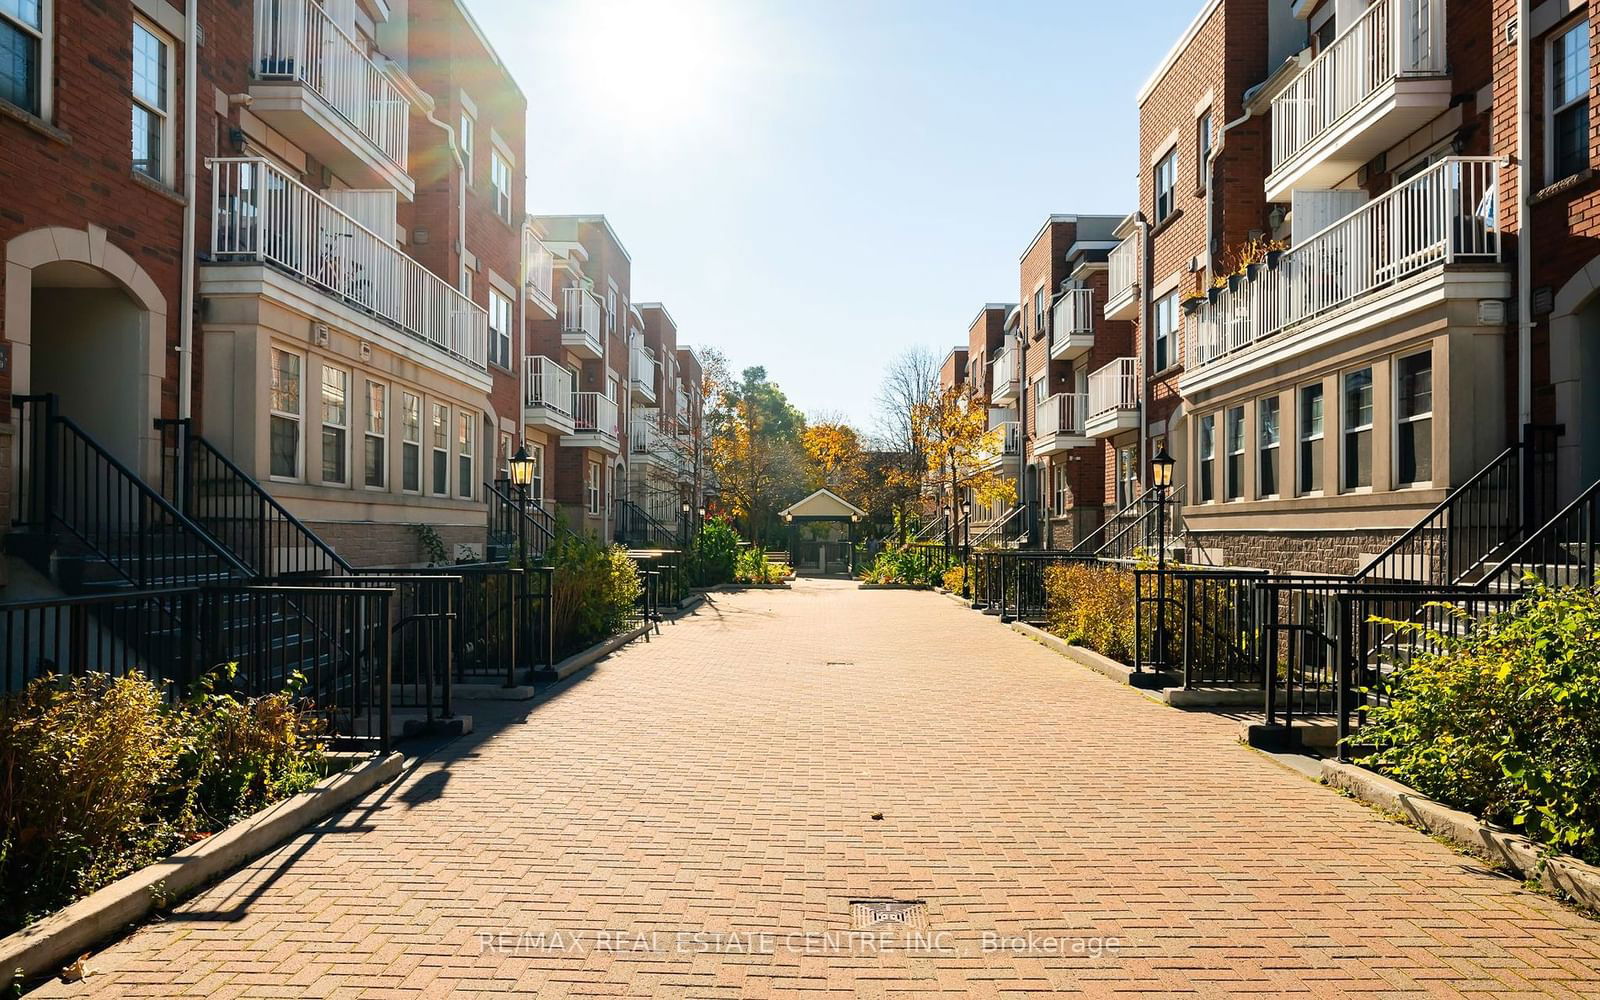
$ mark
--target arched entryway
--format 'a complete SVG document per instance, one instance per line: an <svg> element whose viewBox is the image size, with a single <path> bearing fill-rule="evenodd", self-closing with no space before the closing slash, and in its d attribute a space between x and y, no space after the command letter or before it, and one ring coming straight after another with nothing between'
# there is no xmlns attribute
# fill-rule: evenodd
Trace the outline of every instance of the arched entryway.
<svg viewBox="0 0 1600 1000"><path fill-rule="evenodd" d="M166 342L168 303L153 279L128 254L108 241L105 230L91 225L86 231L51 226L19 235L6 243L5 333L11 349L12 390L15 395L55 393L60 413L73 419L116 458L148 480L159 474L159 440L152 424L159 414Z"/></svg>

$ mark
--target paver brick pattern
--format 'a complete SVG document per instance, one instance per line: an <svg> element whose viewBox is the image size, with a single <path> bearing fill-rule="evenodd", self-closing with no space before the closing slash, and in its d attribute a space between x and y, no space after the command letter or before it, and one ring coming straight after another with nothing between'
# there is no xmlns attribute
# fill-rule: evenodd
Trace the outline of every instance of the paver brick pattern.
<svg viewBox="0 0 1600 1000"><path fill-rule="evenodd" d="M45 986L41 996L172 997L814 996L1255 995L1430 997L1600 997L1600 926L1236 744L1237 723L1163 707L932 593L858 590L846 582L802 581L792 590L726 594L531 706L477 706L481 730L422 760L401 782L204 892L91 960L88 981ZM926 899L926 930L852 936L852 899Z"/></svg>

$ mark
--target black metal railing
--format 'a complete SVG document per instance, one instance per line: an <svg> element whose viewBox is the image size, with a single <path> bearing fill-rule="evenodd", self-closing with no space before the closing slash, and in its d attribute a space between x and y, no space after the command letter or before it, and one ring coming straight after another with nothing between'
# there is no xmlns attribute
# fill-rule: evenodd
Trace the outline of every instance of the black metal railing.
<svg viewBox="0 0 1600 1000"><path fill-rule="evenodd" d="M557 537L557 523L553 514L537 501L522 495L517 487L506 479L484 484L488 503L487 545L490 553L503 553L509 558L535 560L542 559Z"/></svg>
<svg viewBox="0 0 1600 1000"><path fill-rule="evenodd" d="M172 698L185 694L206 671L232 664L232 677L218 689L250 696L294 689L314 707L339 745L387 749L390 744L392 589L239 584L155 589L0 604L0 689L10 692L43 675L98 672L118 676L137 671L156 681L169 683Z"/></svg>
<svg viewBox="0 0 1600 1000"><path fill-rule="evenodd" d="M1180 530L1178 519L1182 504L1184 487L1180 485L1171 489L1163 500L1157 500L1155 487L1148 490L1132 505L1117 513L1109 524L1111 528L1100 545L1092 551L1099 558L1125 560L1134 559L1144 552L1154 557L1154 549L1162 543L1163 532L1165 542L1170 543L1176 539ZM1160 523L1164 513L1167 524Z"/></svg>
<svg viewBox="0 0 1600 1000"><path fill-rule="evenodd" d="M984 611L997 614L1005 621L1018 621L1038 625L1047 624L1049 614L1046 575L1050 567L1097 562L1094 557L1069 550L988 550L972 554L974 605Z"/></svg>
<svg viewBox="0 0 1600 1000"><path fill-rule="evenodd" d="M57 412L56 397L48 395L15 396L12 403L19 412L19 473L14 524L18 529L50 535L58 528L86 551L56 565L63 576L68 565L79 575L59 581L65 589L79 591L111 584L146 589L247 579L254 573L73 422Z"/></svg>
<svg viewBox="0 0 1600 1000"><path fill-rule="evenodd" d="M654 575L652 607L676 608L688 593L688 581L684 555L681 551L670 549L651 552L647 554L636 554L633 558L641 573L649 573Z"/></svg>
<svg viewBox="0 0 1600 1000"><path fill-rule="evenodd" d="M260 483L193 430L190 420L156 420L163 442L161 493L260 579L319 577L351 573L350 564L266 491Z"/></svg>
<svg viewBox="0 0 1600 1000"><path fill-rule="evenodd" d="M1600 481L1595 481L1564 508L1484 572L1479 583L1484 589L1502 591L1516 590L1530 576L1552 586L1596 586L1597 550L1600 546Z"/></svg>
<svg viewBox="0 0 1600 1000"><path fill-rule="evenodd" d="M1442 587L1470 583L1491 561L1539 526L1553 513L1556 490L1555 445L1561 429L1552 427L1528 427L1521 442L1511 446L1458 487L1418 523L1406 531L1355 575L1358 580L1392 580L1430 584Z"/></svg>
<svg viewBox="0 0 1600 1000"><path fill-rule="evenodd" d="M681 547L683 540L681 532L662 523L634 502L618 496L613 502L614 522L614 540L620 544L635 548L657 548L668 549Z"/></svg>
<svg viewBox="0 0 1600 1000"><path fill-rule="evenodd" d="M1130 525L1136 523L1142 515L1147 500L1155 496L1154 488L1148 488L1123 507L1116 511L1096 528L1077 540L1070 551L1082 555L1094 555L1107 545L1110 539L1119 535Z"/></svg>
<svg viewBox="0 0 1600 1000"><path fill-rule="evenodd" d="M389 574L360 571L356 575L325 578L318 585L371 589L387 589L393 593L393 610L390 632L392 656L391 680L392 704L395 708L422 709L426 723L453 716L452 688L456 659L457 604L463 593L462 577L409 572Z"/></svg>
<svg viewBox="0 0 1600 1000"><path fill-rule="evenodd" d="M1133 570L1136 608L1135 672L1177 672L1183 688L1260 688L1263 683L1257 586L1269 577L1265 571L1168 567L1163 588L1156 567ZM1159 619L1164 594L1165 620Z"/></svg>

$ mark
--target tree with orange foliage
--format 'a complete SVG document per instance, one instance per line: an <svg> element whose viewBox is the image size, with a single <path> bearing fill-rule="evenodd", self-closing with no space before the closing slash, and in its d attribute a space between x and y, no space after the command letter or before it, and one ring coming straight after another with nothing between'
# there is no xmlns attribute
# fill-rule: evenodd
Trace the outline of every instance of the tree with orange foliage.
<svg viewBox="0 0 1600 1000"><path fill-rule="evenodd" d="M941 502L956 505L970 492L975 503L1012 505L1017 499L1015 483L1000 472L995 459L1003 450L1002 429L990 429L987 399L966 384L937 389L916 409L914 422L921 450L926 456L926 474Z"/></svg>

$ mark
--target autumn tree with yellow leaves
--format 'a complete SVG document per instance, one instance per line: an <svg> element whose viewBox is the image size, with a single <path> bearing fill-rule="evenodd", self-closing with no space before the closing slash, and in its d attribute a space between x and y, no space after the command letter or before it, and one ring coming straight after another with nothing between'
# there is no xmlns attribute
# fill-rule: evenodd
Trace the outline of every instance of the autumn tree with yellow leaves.
<svg viewBox="0 0 1600 1000"><path fill-rule="evenodd" d="M926 474L943 502L958 503L969 491L975 503L1011 505L1017 500L1015 483L1002 473L994 459L1003 451L1003 429L990 429L987 400L968 384L937 389L913 411L913 422L920 449L926 457Z"/></svg>

